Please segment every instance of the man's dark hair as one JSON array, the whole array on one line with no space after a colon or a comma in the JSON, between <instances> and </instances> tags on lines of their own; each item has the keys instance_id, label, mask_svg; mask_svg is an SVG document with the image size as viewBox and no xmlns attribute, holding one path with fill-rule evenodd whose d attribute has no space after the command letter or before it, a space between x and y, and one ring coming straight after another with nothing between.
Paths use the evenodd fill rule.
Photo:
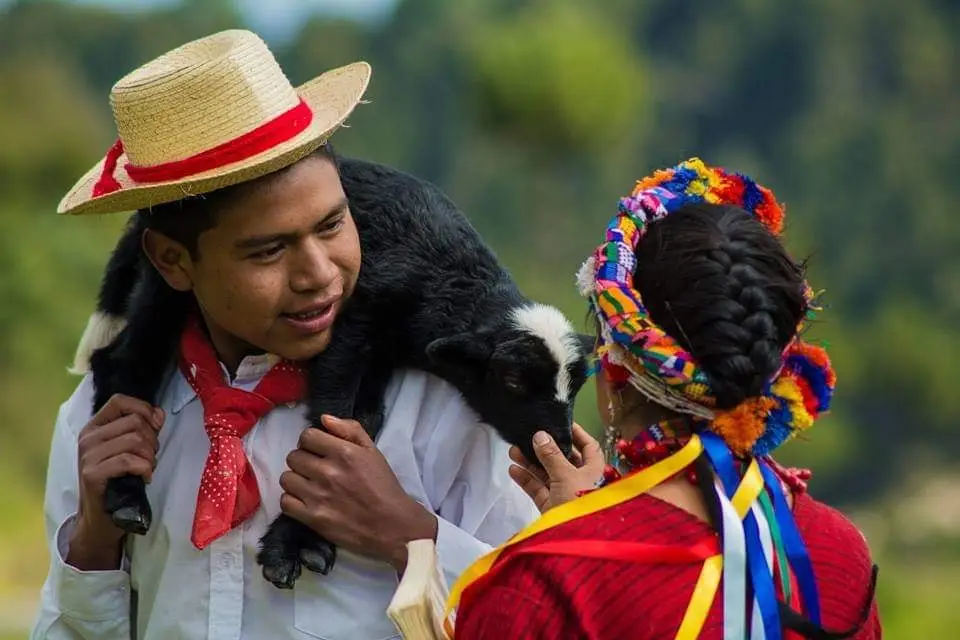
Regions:
<instances>
[{"instance_id":1,"label":"man's dark hair","mask_svg":"<svg viewBox=\"0 0 960 640\"><path fill-rule=\"evenodd\" d=\"M760 395L765 384L781 366L781 353L794 336L806 309L803 266L793 261L777 238L750 213L736 206L701 203L687 205L650 225L638 248L634 282L653 321L689 351L710 379L719 408L732 408L747 398Z\"/></svg>"},{"instance_id":2,"label":"man's dark hair","mask_svg":"<svg viewBox=\"0 0 960 640\"><path fill-rule=\"evenodd\" d=\"M136 214L144 228L154 230L183 245L195 261L199 258L198 239L200 234L217 226L217 214L244 190L254 188L263 180L289 169L292 165L251 181L226 187L204 194L184 198L173 202L161 204L138 210ZM328 141L316 149L311 155L323 157L329 159L337 166L337 160L332 146Z\"/></svg>"}]
</instances>

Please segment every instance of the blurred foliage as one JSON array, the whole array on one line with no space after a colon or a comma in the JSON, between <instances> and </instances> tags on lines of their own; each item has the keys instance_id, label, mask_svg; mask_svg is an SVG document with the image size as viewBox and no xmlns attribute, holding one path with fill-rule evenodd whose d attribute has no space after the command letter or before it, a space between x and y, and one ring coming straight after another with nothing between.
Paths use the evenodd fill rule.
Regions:
<instances>
[{"instance_id":1,"label":"blurred foliage","mask_svg":"<svg viewBox=\"0 0 960 640\"><path fill-rule=\"evenodd\" d=\"M960 4L938 0L917 0L907 11L895 0L799 0L788 5L757 0L581 3L570 0L403 0L383 24L364 25L330 19L314 20L275 52L295 84L354 59L368 59L375 69L367 99L333 141L342 152L393 164L439 183L472 219L532 297L558 305L579 323L586 313L572 276L635 178L693 155L746 172L773 188L788 207L788 244L798 255L809 256L812 285L826 289L828 305L810 335L828 343L840 378L834 412L803 438L784 447L783 460L815 467L814 494L858 514L881 562L880 595L889 638L948 637L960 622L949 595L956 587L958 515L945 535L924 535L943 508L919 512L906 527L888 530L887 522L918 494L896 492L909 472L920 467L931 481L960 460L960 395L953 390L960 373L960 260L956 256L960 231L951 214L960 194L960 61L954 35L960 28ZM0 418L5 437L0 453L0 603L15 591L33 598L46 570L40 506L49 439L56 410L77 382L64 371L94 303L98 277L125 216L59 218L52 213L60 197L106 151L115 136L107 98L112 82L158 53L213 31L243 25L231 2L220 0L126 14L50 0L18 0L0 10ZM577 419L595 431L600 427L589 386L578 402ZM960 483L941 499L959 504Z\"/></svg>"}]
</instances>

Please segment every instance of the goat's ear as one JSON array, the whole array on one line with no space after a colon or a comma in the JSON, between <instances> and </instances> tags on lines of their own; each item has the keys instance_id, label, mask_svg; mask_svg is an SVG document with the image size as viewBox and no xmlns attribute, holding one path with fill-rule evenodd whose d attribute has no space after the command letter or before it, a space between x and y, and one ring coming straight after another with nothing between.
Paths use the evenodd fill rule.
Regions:
<instances>
[{"instance_id":1,"label":"goat's ear","mask_svg":"<svg viewBox=\"0 0 960 640\"><path fill-rule=\"evenodd\" d=\"M595 336L586 334L577 334L579 344L584 353L589 354L593 352L596 347L597 339Z\"/></svg>"},{"instance_id":2,"label":"goat's ear","mask_svg":"<svg viewBox=\"0 0 960 640\"><path fill-rule=\"evenodd\" d=\"M491 354L489 345L479 336L470 332L457 335L436 339L427 346L426 353L433 364L447 371L464 373L473 372L484 372Z\"/></svg>"}]
</instances>

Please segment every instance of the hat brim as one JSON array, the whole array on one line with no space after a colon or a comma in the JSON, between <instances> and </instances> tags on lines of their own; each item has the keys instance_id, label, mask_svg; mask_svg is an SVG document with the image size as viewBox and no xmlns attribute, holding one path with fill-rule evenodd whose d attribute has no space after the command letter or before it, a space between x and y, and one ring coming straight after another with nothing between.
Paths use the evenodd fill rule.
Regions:
<instances>
[{"instance_id":1,"label":"hat brim","mask_svg":"<svg viewBox=\"0 0 960 640\"><path fill-rule=\"evenodd\" d=\"M246 159L210 171L173 181L145 184L134 182L123 169L127 157L121 154L114 176L122 188L107 194L92 198L93 189L102 172L104 157L76 183L58 204L57 213L70 215L126 212L175 201L189 196L198 195L258 178L293 164L319 148L344 122L360 102L369 82L371 71L370 64L361 61L331 70L297 88L297 92L312 109L314 116L309 127L294 137L266 151Z\"/></svg>"}]
</instances>

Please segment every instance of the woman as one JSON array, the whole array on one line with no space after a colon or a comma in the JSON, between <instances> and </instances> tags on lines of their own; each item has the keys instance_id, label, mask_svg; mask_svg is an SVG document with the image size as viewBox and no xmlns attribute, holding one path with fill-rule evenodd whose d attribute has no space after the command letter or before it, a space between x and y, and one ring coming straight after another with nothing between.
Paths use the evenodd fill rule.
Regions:
<instances>
[{"instance_id":1,"label":"woman","mask_svg":"<svg viewBox=\"0 0 960 640\"><path fill-rule=\"evenodd\" d=\"M876 571L863 535L838 512L804 494L806 474L783 470L768 457L775 448L810 425L829 405L836 380L825 351L799 339L805 319L816 307L801 267L790 258L779 240L784 213L771 192L747 178L693 159L639 181L606 229L606 240L580 270L579 284L597 321L600 374L597 379L599 408L608 424L605 469L596 443L580 429L576 432L582 455L571 465L549 439L536 447L548 475L514 452L513 476L545 512L539 521L475 564L452 589L451 605L459 600L455 638L737 638L881 638L881 629L874 594Z\"/></svg>"}]
</instances>

